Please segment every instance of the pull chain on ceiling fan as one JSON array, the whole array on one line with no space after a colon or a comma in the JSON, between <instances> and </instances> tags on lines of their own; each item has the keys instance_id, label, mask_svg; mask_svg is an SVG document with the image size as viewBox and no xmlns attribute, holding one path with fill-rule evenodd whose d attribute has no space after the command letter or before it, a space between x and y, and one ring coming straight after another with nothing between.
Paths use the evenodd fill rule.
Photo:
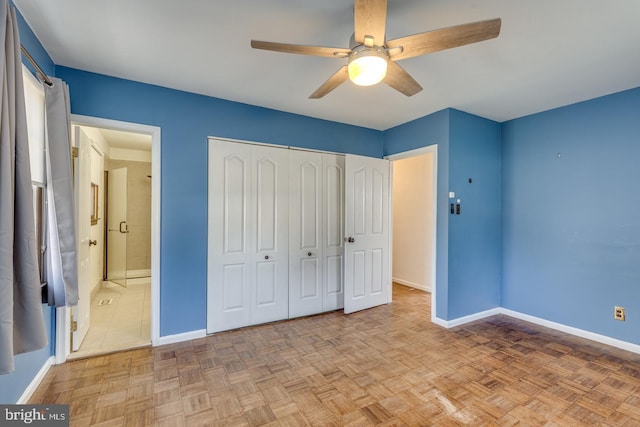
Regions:
<instances>
[{"instance_id":1,"label":"pull chain on ceiling fan","mask_svg":"<svg viewBox=\"0 0 640 427\"><path fill-rule=\"evenodd\" d=\"M348 79L359 85L367 86L383 82L407 96L411 96L421 91L422 87L395 61L397 61L495 38L499 35L501 26L500 18L464 24L416 34L387 41L386 30L387 0L355 0L354 9L354 33L349 48L326 47L291 44L252 40L250 45L254 48L282 52L334 58L348 58L348 64L342 67L313 93L309 98L316 99L323 97Z\"/></svg>"}]
</instances>

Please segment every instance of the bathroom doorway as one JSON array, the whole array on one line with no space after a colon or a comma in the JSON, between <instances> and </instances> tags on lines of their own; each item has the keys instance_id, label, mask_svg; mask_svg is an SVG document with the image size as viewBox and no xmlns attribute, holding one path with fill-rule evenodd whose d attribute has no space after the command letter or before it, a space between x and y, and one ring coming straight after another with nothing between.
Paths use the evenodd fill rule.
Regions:
<instances>
[{"instance_id":1,"label":"bathroom doorway","mask_svg":"<svg viewBox=\"0 0 640 427\"><path fill-rule=\"evenodd\" d=\"M83 124L76 123L74 127L74 134L83 136L85 143L91 146L92 154L97 153L90 163L91 188L94 201L91 205L90 255L87 279L78 285L85 288L85 300L79 303L78 308L83 307L88 316L85 334L75 341L72 327L69 360L151 345L152 339L152 308L153 286L152 267L153 253L152 240L153 180L152 133Z\"/></svg>"}]
</instances>

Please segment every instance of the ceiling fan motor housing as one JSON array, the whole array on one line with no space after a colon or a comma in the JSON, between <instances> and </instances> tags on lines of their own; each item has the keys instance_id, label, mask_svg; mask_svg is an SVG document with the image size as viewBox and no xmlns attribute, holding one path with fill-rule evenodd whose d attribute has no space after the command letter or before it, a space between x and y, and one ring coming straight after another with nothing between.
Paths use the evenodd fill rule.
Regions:
<instances>
[{"instance_id":1,"label":"ceiling fan motor housing","mask_svg":"<svg viewBox=\"0 0 640 427\"><path fill-rule=\"evenodd\" d=\"M376 84L383 80L386 76L387 70L387 63L389 56L386 50L382 47L377 46L369 47L361 45L353 49L349 57L348 70L350 80L356 84L362 86L368 86Z\"/></svg>"}]
</instances>

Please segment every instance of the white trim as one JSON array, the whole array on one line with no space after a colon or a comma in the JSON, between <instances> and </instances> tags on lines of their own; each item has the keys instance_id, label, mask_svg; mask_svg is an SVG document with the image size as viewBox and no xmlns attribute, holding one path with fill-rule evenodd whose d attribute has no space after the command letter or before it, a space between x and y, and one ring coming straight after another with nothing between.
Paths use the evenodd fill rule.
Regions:
<instances>
[{"instance_id":1,"label":"white trim","mask_svg":"<svg viewBox=\"0 0 640 427\"><path fill-rule=\"evenodd\" d=\"M143 133L151 135L152 141L152 176L159 177L152 180L151 233L151 336L153 346L160 345L160 288L161 284L160 271L160 243L161 197L161 131L160 127L121 121L81 115L71 114L71 120L73 125L96 127L138 133ZM55 360L56 364L64 363L70 353L70 308L62 307L57 309L56 316L56 339Z\"/></svg>"},{"instance_id":2,"label":"white trim","mask_svg":"<svg viewBox=\"0 0 640 427\"><path fill-rule=\"evenodd\" d=\"M130 278L126 279L126 283L127 287L131 286L146 285L150 285L150 277L149 275L144 277ZM115 286L120 286L118 285L112 285Z\"/></svg>"},{"instance_id":3,"label":"white trim","mask_svg":"<svg viewBox=\"0 0 640 427\"><path fill-rule=\"evenodd\" d=\"M159 337L158 344L156 345L164 345L182 342L206 337L206 329L202 329L178 334L170 335Z\"/></svg>"},{"instance_id":4,"label":"white trim","mask_svg":"<svg viewBox=\"0 0 640 427\"><path fill-rule=\"evenodd\" d=\"M640 355L640 345L574 327L519 312L504 308L496 308L466 316L447 321L439 318L432 319L433 323L446 328L451 328L463 325L481 319L500 314L559 331L575 336L635 353Z\"/></svg>"},{"instance_id":5,"label":"white trim","mask_svg":"<svg viewBox=\"0 0 640 427\"><path fill-rule=\"evenodd\" d=\"M437 324L446 328L451 328L463 325L471 322L500 314L503 314L502 309L499 307L491 309L469 315L450 320L445 320L438 318L432 322Z\"/></svg>"},{"instance_id":6,"label":"white trim","mask_svg":"<svg viewBox=\"0 0 640 427\"><path fill-rule=\"evenodd\" d=\"M26 404L32 396L36 390L43 380L45 376L53 364L55 364L55 358L51 355L45 362L41 368L19 398L15 404Z\"/></svg>"},{"instance_id":7,"label":"white trim","mask_svg":"<svg viewBox=\"0 0 640 427\"><path fill-rule=\"evenodd\" d=\"M393 168L393 161L416 156L428 153L433 153L432 184L433 182L433 198L432 202L433 210L433 221L432 225L434 232L432 242L432 257L431 262L433 267L430 280L431 286L429 290L431 293L431 321L442 326L440 322L446 322L441 319L437 318L436 314L437 282L436 278L437 262L437 242L438 198L438 145L434 144L428 146L406 151L391 155L385 156L386 159L390 160ZM390 171L392 176L393 169ZM392 222L392 217L389 218Z\"/></svg>"},{"instance_id":8,"label":"white trim","mask_svg":"<svg viewBox=\"0 0 640 427\"><path fill-rule=\"evenodd\" d=\"M127 270L126 274L127 278L128 279L141 278L146 277L150 277L152 274L151 269L141 269L137 270Z\"/></svg>"},{"instance_id":9,"label":"white trim","mask_svg":"<svg viewBox=\"0 0 640 427\"><path fill-rule=\"evenodd\" d=\"M501 307L500 313L505 315L566 333L625 350L640 354L640 345L599 334L548 320L522 313Z\"/></svg>"},{"instance_id":10,"label":"white trim","mask_svg":"<svg viewBox=\"0 0 640 427\"><path fill-rule=\"evenodd\" d=\"M212 136L208 136L208 141L215 140L252 145L262 146L267 147L272 147L291 150L300 151L304 151L324 154L339 155L345 156L347 153L322 150L294 146L282 145L277 144L260 142L220 137Z\"/></svg>"},{"instance_id":11,"label":"white trim","mask_svg":"<svg viewBox=\"0 0 640 427\"><path fill-rule=\"evenodd\" d=\"M444 328L449 328L447 321L444 320L434 316L433 314L431 319L432 323L433 323Z\"/></svg>"},{"instance_id":12,"label":"white trim","mask_svg":"<svg viewBox=\"0 0 640 427\"><path fill-rule=\"evenodd\" d=\"M417 156L424 154L431 153L437 153L437 144L427 146L418 148L390 155L384 156L387 160L394 161L404 159Z\"/></svg>"},{"instance_id":13,"label":"white trim","mask_svg":"<svg viewBox=\"0 0 640 427\"><path fill-rule=\"evenodd\" d=\"M388 220L387 224L389 232L388 233L388 241L387 245L389 254L388 259L388 274L389 278L387 291L388 299L387 298L388 303L392 303L393 299L393 227L394 229L393 216L394 212L393 205L393 190L394 186L393 182L394 170L394 166L393 161L386 159L388 163L388 171L389 175L388 180L389 189L388 194L389 194L388 203Z\"/></svg>"},{"instance_id":14,"label":"white trim","mask_svg":"<svg viewBox=\"0 0 640 427\"><path fill-rule=\"evenodd\" d=\"M427 292L431 292L431 287L428 285L426 285L415 283L405 280L394 277L392 280L393 282L406 286L417 289Z\"/></svg>"},{"instance_id":15,"label":"white trim","mask_svg":"<svg viewBox=\"0 0 640 427\"><path fill-rule=\"evenodd\" d=\"M71 307L60 307L58 308L54 308L56 311L56 327L55 334L56 338L55 345L55 364L60 364L65 362L67 357L70 353L70 347L71 343L70 338L70 325Z\"/></svg>"}]
</instances>

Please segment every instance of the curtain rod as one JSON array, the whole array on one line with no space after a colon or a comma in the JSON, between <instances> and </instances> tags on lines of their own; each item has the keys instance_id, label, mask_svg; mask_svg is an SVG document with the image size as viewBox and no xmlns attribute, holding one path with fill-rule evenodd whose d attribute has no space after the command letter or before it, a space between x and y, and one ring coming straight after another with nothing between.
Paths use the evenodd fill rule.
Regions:
<instances>
[{"instance_id":1,"label":"curtain rod","mask_svg":"<svg viewBox=\"0 0 640 427\"><path fill-rule=\"evenodd\" d=\"M48 86L53 86L53 83L38 64L35 60L29 53L23 45L21 45L21 50L22 52L28 60L34 67L38 73L44 81Z\"/></svg>"}]
</instances>

